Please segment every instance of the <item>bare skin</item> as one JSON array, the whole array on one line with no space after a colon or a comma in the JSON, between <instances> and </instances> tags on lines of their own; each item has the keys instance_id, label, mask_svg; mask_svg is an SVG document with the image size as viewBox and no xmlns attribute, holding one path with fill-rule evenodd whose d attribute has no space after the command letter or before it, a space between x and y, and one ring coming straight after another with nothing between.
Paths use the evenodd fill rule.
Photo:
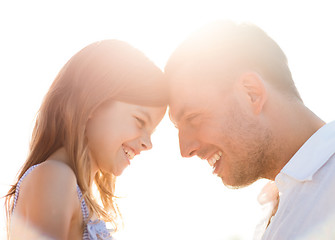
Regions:
<instances>
[{"instance_id":1,"label":"bare skin","mask_svg":"<svg viewBox=\"0 0 335 240\"><path fill-rule=\"evenodd\" d=\"M27 235L21 236L22 232L26 233L33 232L34 236L30 239L42 239L71 240L82 239L84 226L81 207L77 192L77 182L72 163L69 158L65 149L61 147L51 155L48 159L26 176L20 187L20 195L12 217L13 221L11 221L12 226L11 239L27 239ZM91 184L97 171L102 170L107 171L117 176L129 165L134 156L152 148L151 135L156 127L163 117L167 107L148 107L113 101L103 106L96 112L91 117L87 125L87 132L88 146L90 151L91 169Z\"/></svg>"},{"instance_id":2,"label":"bare skin","mask_svg":"<svg viewBox=\"0 0 335 240\"><path fill-rule=\"evenodd\" d=\"M254 72L244 72L233 82L225 85L220 82L212 82L210 72L205 75L191 73L192 69L185 68L179 71L171 81L171 89L170 118L179 130L180 151L183 157L191 157L196 155L212 164L215 157L214 173L220 177L225 185L236 188L246 186L261 178L273 180L279 172L309 137L325 124L325 123L307 108L299 98L289 97L262 79L260 75Z\"/></svg>"},{"instance_id":3,"label":"bare skin","mask_svg":"<svg viewBox=\"0 0 335 240\"><path fill-rule=\"evenodd\" d=\"M25 179L22 183L20 190L20 198L12 216L13 220L11 224L15 225L19 231L14 232L13 239L23 239L16 234L34 232L40 239L82 239L83 227L83 220L80 203L77 193L76 186L77 186L75 174L67 163L67 158L64 149L58 149L48 160L43 163L30 174ZM20 223L21 227L17 227L16 223ZM39 229L44 229L42 233Z\"/></svg>"}]
</instances>

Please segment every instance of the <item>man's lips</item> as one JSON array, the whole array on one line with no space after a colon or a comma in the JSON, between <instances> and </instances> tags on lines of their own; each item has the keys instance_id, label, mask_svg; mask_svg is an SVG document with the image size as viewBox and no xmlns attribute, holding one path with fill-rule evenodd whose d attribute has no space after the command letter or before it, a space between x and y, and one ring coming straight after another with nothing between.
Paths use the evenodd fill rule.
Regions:
<instances>
[{"instance_id":1,"label":"man's lips","mask_svg":"<svg viewBox=\"0 0 335 240\"><path fill-rule=\"evenodd\" d=\"M211 157L207 158L207 160L210 166L213 167L215 166L216 162L220 160L222 156L223 152L222 154L222 151L218 151L214 153Z\"/></svg>"}]
</instances>

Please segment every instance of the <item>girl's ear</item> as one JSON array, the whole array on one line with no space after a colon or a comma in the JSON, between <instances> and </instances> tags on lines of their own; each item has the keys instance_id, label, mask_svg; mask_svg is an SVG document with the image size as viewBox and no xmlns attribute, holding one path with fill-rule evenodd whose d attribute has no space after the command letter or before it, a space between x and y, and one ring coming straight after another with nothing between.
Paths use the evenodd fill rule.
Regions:
<instances>
[{"instance_id":1,"label":"girl's ear","mask_svg":"<svg viewBox=\"0 0 335 240\"><path fill-rule=\"evenodd\" d=\"M267 92L264 81L261 76L257 73L253 72L248 72L241 75L239 81L240 88L246 97L246 99L251 107L254 114L258 115L259 114L260 114L263 109L265 103L267 99Z\"/></svg>"}]
</instances>

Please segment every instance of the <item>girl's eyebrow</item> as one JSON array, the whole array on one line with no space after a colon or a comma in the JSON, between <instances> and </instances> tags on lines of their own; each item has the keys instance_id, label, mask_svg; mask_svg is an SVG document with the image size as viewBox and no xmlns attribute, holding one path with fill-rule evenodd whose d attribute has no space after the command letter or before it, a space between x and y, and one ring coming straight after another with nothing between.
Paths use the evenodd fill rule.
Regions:
<instances>
[{"instance_id":1,"label":"girl's eyebrow","mask_svg":"<svg viewBox=\"0 0 335 240\"><path fill-rule=\"evenodd\" d=\"M143 109L139 109L140 112L144 115L145 115L148 120L150 124L152 124L152 120L150 115L145 111Z\"/></svg>"}]
</instances>

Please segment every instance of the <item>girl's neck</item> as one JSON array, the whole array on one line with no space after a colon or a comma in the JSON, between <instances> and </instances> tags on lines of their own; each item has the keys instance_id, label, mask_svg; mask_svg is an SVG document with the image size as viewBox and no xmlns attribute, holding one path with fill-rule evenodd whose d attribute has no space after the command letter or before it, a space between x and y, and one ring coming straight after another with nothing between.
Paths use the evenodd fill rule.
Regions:
<instances>
[{"instance_id":1,"label":"girl's neck","mask_svg":"<svg viewBox=\"0 0 335 240\"><path fill-rule=\"evenodd\" d=\"M49 156L48 160L53 160L62 162L69 166L72 170L73 168L73 164L72 164L68 155L64 147L62 147L58 149L53 153Z\"/></svg>"},{"instance_id":2,"label":"girl's neck","mask_svg":"<svg viewBox=\"0 0 335 240\"><path fill-rule=\"evenodd\" d=\"M67 153L65 148L63 147L62 147L58 149L52 154L50 156L48 159L49 160L53 160L62 162L69 166L72 170L74 170L73 163L71 162L69 157ZM98 169L97 164L96 166L95 161L91 161L91 170L92 168L91 175L91 181L89 182L93 183L95 174L97 173Z\"/></svg>"}]
</instances>

